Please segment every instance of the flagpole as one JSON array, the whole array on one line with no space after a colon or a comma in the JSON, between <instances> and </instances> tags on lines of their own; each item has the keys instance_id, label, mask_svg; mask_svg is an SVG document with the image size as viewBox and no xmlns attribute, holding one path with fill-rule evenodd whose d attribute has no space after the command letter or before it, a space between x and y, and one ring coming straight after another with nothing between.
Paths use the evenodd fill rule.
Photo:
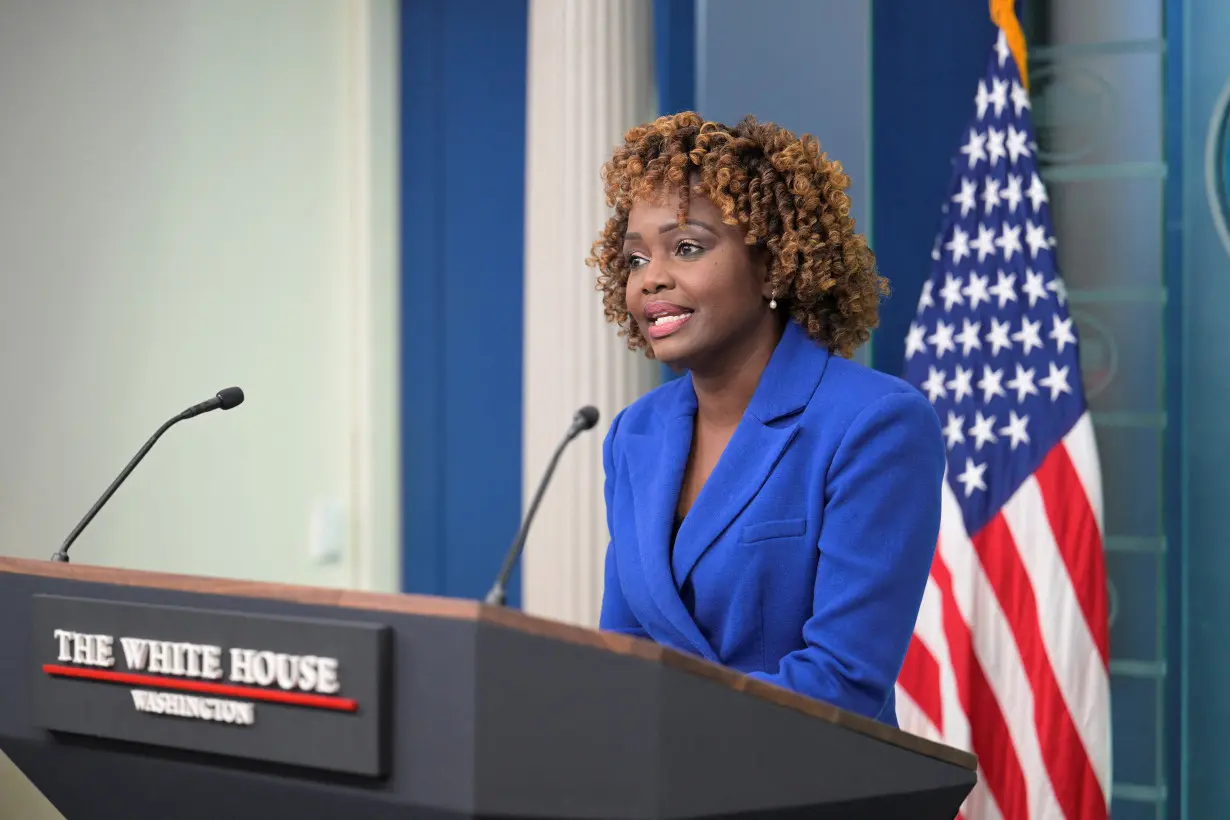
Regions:
<instances>
[{"instance_id":1,"label":"flagpole","mask_svg":"<svg viewBox=\"0 0 1230 820\"><path fill-rule=\"evenodd\" d=\"M1003 31L1010 50L1013 55L1018 68L1022 86L1029 91L1029 85L1027 73L1027 52L1026 43L1023 31L1015 11L1015 0L990 0L990 15L993 22Z\"/></svg>"}]
</instances>

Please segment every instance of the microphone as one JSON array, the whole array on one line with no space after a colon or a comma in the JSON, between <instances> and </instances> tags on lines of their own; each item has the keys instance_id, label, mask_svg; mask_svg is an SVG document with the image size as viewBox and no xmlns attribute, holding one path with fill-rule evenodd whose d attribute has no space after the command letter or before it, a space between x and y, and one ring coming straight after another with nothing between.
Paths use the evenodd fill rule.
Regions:
<instances>
[{"instance_id":1,"label":"microphone","mask_svg":"<svg viewBox=\"0 0 1230 820\"><path fill-rule=\"evenodd\" d=\"M50 559L57 562L69 562L68 551L71 545L107 502L123 482L165 432L178 422L218 409L229 410L241 404L244 400L244 392L238 387L228 387L218 392L215 397L191 407L164 423L143 446L73 530L58 551Z\"/></svg>"},{"instance_id":2,"label":"microphone","mask_svg":"<svg viewBox=\"0 0 1230 820\"><path fill-rule=\"evenodd\" d=\"M600 414L595 407L588 405L576 411L567 433L556 449L542 478L517 535L507 553L502 567L485 599L486 604L494 606L504 606L506 602L506 584L523 550L529 527L564 449L579 434L594 427L598 422Z\"/></svg>"}]
</instances>

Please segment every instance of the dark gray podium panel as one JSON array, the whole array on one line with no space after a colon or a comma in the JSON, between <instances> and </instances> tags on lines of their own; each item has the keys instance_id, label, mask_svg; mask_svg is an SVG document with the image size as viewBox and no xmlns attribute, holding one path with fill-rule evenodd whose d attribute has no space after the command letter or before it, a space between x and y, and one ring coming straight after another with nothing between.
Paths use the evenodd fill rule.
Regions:
<instances>
[{"instance_id":1,"label":"dark gray podium panel","mask_svg":"<svg viewBox=\"0 0 1230 820\"><path fill-rule=\"evenodd\" d=\"M541 789L551 789L568 817L685 818L705 817L858 818L953 818L975 781L974 772L878 740L671 667L602 651L563 666L558 643L523 633L492 630L479 632L480 677L475 809L488 815L534 816ZM539 723L552 714L578 722L585 736L544 734ZM547 772L539 764L552 750L570 747L577 752L556 758ZM552 668L569 672L553 678L538 671ZM516 710L517 704L536 704L533 709ZM611 813L588 813L601 805Z\"/></svg>"},{"instance_id":2,"label":"dark gray podium panel","mask_svg":"<svg viewBox=\"0 0 1230 820\"><path fill-rule=\"evenodd\" d=\"M648 820L652 818L946 818L952 818L974 782L974 772L771 702L659 662L472 619L382 612L0 573L0 655L5 659L0 714L0 747L69 820L167 818L198 820L293 817L450 820L454 818L573 818L577 820ZM367 778L229 757L46 732L34 724L31 630L32 595L43 593L261 614L382 622L393 630L388 776ZM326 735L309 741L328 745Z\"/></svg>"}]
</instances>

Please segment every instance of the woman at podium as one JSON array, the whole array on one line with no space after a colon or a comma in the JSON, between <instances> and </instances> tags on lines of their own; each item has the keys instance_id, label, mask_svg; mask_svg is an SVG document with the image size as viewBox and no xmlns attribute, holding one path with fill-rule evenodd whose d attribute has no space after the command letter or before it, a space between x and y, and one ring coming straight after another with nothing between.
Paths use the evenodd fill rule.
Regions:
<instances>
[{"instance_id":1,"label":"woman at podium","mask_svg":"<svg viewBox=\"0 0 1230 820\"><path fill-rule=\"evenodd\" d=\"M906 382L851 361L877 323L877 301L886 289L864 237L855 232L842 167L822 154L816 141L749 117L731 128L687 112L630 129L603 169L608 203L614 210L592 251L606 315L634 349L685 372L619 412L604 441L605 495L610 538L600 628L649 639L895 726L894 684L907 650L932 561L939 528L945 450L938 417L926 398Z\"/></svg>"}]
</instances>

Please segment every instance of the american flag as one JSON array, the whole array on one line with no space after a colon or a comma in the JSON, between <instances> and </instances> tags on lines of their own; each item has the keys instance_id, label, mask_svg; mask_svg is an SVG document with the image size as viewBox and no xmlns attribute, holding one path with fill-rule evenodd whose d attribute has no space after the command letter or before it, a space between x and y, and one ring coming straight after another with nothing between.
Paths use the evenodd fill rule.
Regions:
<instances>
[{"instance_id":1,"label":"american flag","mask_svg":"<svg viewBox=\"0 0 1230 820\"><path fill-rule=\"evenodd\" d=\"M974 115L962 137L926 283L906 343L906 378L931 399L942 424L949 455L939 541L914 636L897 686L899 722L905 730L975 752L979 759L979 783L961 810L968 820L1051 818L1089 820L1107 818L1111 781L1107 590L1103 558L1101 477L1094 434L1081 383L1077 336L1055 259L1047 192L1038 172L1028 94L1002 29L984 76L978 83Z\"/></svg>"}]
</instances>

